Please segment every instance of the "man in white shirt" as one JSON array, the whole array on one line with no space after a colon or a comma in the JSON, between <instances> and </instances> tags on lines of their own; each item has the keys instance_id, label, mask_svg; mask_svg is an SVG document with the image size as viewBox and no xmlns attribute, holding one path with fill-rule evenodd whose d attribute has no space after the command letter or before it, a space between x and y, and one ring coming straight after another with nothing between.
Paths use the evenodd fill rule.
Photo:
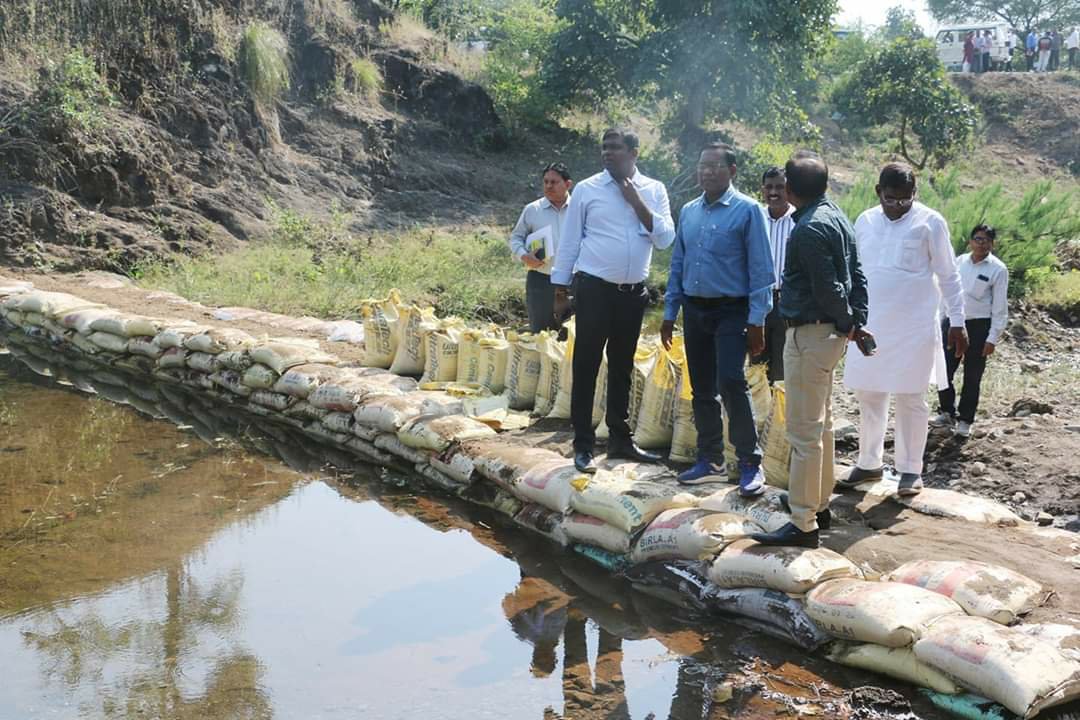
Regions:
<instances>
[{"instance_id":1,"label":"man in white shirt","mask_svg":"<svg viewBox=\"0 0 1080 720\"><path fill-rule=\"evenodd\" d=\"M930 421L932 426L947 427L956 422L955 434L961 437L969 437L979 401L980 386L987 358L994 353L1008 319L1008 269L1002 261L991 253L997 232L992 226L981 224L972 229L969 244L970 251L958 258L958 268L962 286L969 345L963 358L964 374L958 415L956 405L956 391L952 381L961 360L952 353L946 355L949 386L939 390L939 415Z\"/></svg>"},{"instance_id":2,"label":"man in white shirt","mask_svg":"<svg viewBox=\"0 0 1080 720\"><path fill-rule=\"evenodd\" d=\"M1074 28L1065 41L1065 45L1068 55L1068 69L1072 70L1080 64L1077 57L1080 52L1080 28Z\"/></svg>"},{"instance_id":3,"label":"man in white shirt","mask_svg":"<svg viewBox=\"0 0 1080 720\"><path fill-rule=\"evenodd\" d=\"M881 204L862 213L855 224L858 252L866 278L869 299L867 329L878 339L877 351L872 357L849 352L845 368L845 385L854 391L860 407L860 449L858 462L848 479L839 484L848 488L866 480L881 477L890 395L896 397L895 466L900 475L898 492L902 495L916 495L922 488L922 467L930 414L925 392L932 381L939 389L949 386L937 310L943 297L949 320L947 348L960 358L967 349L962 289L946 221L939 213L915 201L916 181L914 170L904 163L890 163L882 169L876 190Z\"/></svg>"},{"instance_id":4,"label":"man in white shirt","mask_svg":"<svg viewBox=\"0 0 1080 720\"><path fill-rule=\"evenodd\" d=\"M786 191L786 177L784 168L775 165L763 173L761 193L775 272L774 301L772 309L766 318L765 325L766 348L762 354L751 359L751 363L766 363L769 382L784 381L784 365L783 354L787 326L779 313L779 300L788 240L795 225L794 217L795 207L788 202Z\"/></svg>"},{"instance_id":5,"label":"man in white shirt","mask_svg":"<svg viewBox=\"0 0 1080 720\"><path fill-rule=\"evenodd\" d=\"M562 162L556 162L546 166L542 172L543 196L525 206L510 236L509 243L512 254L528 268L526 283L526 306L531 332L557 328L554 312L554 289L549 280L559 239L562 219L566 211L570 189L573 184L569 170Z\"/></svg>"},{"instance_id":6,"label":"man in white shirt","mask_svg":"<svg viewBox=\"0 0 1080 720\"><path fill-rule=\"evenodd\" d=\"M633 444L628 420L629 398L633 360L649 295L644 282L648 276L653 248L664 249L672 245L676 233L664 184L645 176L636 169L639 139L631 130L609 129L603 134L601 155L604 171L579 182L569 202L551 280L555 289L555 312L559 317L570 306L569 289L576 268L576 327L571 398L571 418L574 429L574 464L580 472L595 473L592 413L596 381L605 347L608 365L606 422L609 429L608 456L655 462L661 456L643 451Z\"/></svg>"}]
</instances>

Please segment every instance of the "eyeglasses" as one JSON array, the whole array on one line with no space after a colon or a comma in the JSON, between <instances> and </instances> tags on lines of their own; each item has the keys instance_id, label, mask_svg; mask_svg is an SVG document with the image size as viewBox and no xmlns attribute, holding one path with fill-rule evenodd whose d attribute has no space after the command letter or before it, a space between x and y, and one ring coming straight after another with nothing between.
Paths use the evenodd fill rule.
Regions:
<instances>
[{"instance_id":1,"label":"eyeglasses","mask_svg":"<svg viewBox=\"0 0 1080 720\"><path fill-rule=\"evenodd\" d=\"M886 207L898 207L902 208L911 206L915 200L914 195L910 198L903 199L881 198L881 204Z\"/></svg>"},{"instance_id":2,"label":"eyeglasses","mask_svg":"<svg viewBox=\"0 0 1080 720\"><path fill-rule=\"evenodd\" d=\"M971 238L971 242L983 244L989 244L993 243L993 239L987 236L975 236Z\"/></svg>"}]
</instances>

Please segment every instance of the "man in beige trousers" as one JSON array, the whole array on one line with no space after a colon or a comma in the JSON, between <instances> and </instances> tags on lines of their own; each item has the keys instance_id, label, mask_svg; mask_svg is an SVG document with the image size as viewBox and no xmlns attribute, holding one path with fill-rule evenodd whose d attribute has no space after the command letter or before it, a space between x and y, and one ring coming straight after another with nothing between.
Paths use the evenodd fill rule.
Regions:
<instances>
[{"instance_id":1,"label":"man in beige trousers","mask_svg":"<svg viewBox=\"0 0 1080 720\"><path fill-rule=\"evenodd\" d=\"M790 203L797 208L794 217L796 224L789 239L780 300L780 313L788 327L785 340L784 363L788 438L792 447L789 484L789 499L792 521L773 533L763 533L752 536L759 543L773 545L819 547L819 529L827 529L832 519L827 505L835 482L833 467L834 445L831 410L833 374L850 339L865 353L873 353L874 338L862 328L866 324L867 301L866 281L860 266L852 226L842 211L826 195L829 169L817 154L801 152L786 164L786 190Z\"/></svg>"}]
</instances>

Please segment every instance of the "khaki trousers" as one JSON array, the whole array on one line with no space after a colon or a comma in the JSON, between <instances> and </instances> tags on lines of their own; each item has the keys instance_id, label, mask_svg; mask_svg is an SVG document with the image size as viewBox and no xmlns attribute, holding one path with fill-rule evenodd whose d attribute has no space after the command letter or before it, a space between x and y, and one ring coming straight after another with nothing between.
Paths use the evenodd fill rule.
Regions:
<instances>
[{"instance_id":1,"label":"khaki trousers","mask_svg":"<svg viewBox=\"0 0 1080 720\"><path fill-rule=\"evenodd\" d=\"M835 449L832 414L832 394L834 370L843 356L847 342L846 336L838 336L832 324L815 324L787 329L784 356L787 436L791 445L789 500L793 524L805 533L817 529L816 513L826 508L835 484L834 459Z\"/></svg>"}]
</instances>

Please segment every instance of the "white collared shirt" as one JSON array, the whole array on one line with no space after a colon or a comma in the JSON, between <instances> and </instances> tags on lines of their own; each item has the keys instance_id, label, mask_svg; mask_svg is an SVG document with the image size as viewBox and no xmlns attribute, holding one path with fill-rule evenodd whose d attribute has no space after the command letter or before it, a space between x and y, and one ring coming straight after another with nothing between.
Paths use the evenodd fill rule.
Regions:
<instances>
[{"instance_id":1,"label":"white collared shirt","mask_svg":"<svg viewBox=\"0 0 1080 720\"><path fill-rule=\"evenodd\" d=\"M761 205L766 218L775 275L775 289L779 290L782 284L783 270L786 259L787 242L795 226L793 215L795 211L795 206L789 205L786 213L779 218L774 219L771 215L767 205Z\"/></svg>"},{"instance_id":2,"label":"white collared shirt","mask_svg":"<svg viewBox=\"0 0 1080 720\"><path fill-rule=\"evenodd\" d=\"M564 219L552 277L552 284L569 285L575 269L613 283L636 283L644 281L648 275L653 247L663 250L674 242L675 232L667 193L663 184L635 170L631 180L652 215L652 231L647 230L623 196L613 177L606 170L584 180L576 186L568 204Z\"/></svg>"},{"instance_id":3,"label":"white collared shirt","mask_svg":"<svg viewBox=\"0 0 1080 720\"><path fill-rule=\"evenodd\" d=\"M1007 295L1009 274L1006 265L992 253L979 263L974 263L969 252L958 257L957 263L963 291L965 313L966 319L991 319L991 324L987 341L997 345L1006 326L1008 317Z\"/></svg>"},{"instance_id":4,"label":"white collared shirt","mask_svg":"<svg viewBox=\"0 0 1080 720\"><path fill-rule=\"evenodd\" d=\"M557 253L559 244L562 221L566 214L569 198L560 208L556 208L546 197L542 197L526 205L512 231L509 240L509 246L514 257L520 261L523 255L527 253L526 238L531 234L547 226L551 226L552 238L552 245ZM535 270L548 275L552 272L553 262L551 257L545 257L543 265Z\"/></svg>"}]
</instances>

